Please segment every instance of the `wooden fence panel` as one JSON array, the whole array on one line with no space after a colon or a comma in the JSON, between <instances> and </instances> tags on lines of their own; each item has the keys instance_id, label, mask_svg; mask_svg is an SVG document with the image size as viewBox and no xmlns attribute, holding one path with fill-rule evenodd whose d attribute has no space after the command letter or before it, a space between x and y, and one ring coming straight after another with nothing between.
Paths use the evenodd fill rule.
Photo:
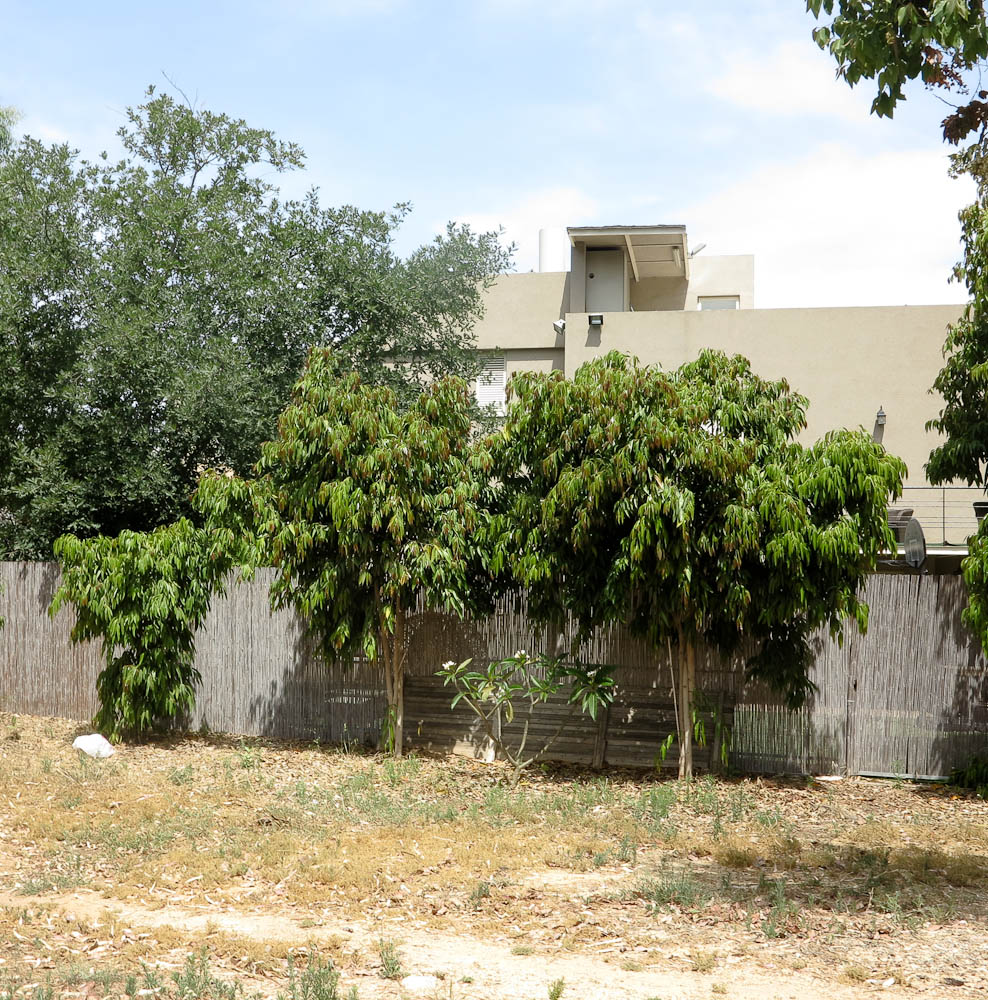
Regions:
<instances>
[{"instance_id":1,"label":"wooden fence panel","mask_svg":"<svg viewBox=\"0 0 988 1000\"><path fill-rule=\"evenodd\" d=\"M835 642L822 630L813 637L814 661L809 676L817 688L800 710L789 710L778 695L763 684L748 684L735 709L732 736L732 764L740 770L768 773L843 773L846 768L849 733L847 711L849 645Z\"/></svg>"},{"instance_id":2,"label":"wooden fence panel","mask_svg":"<svg viewBox=\"0 0 988 1000\"><path fill-rule=\"evenodd\" d=\"M380 670L359 659L351 664L326 665L316 654L296 615L288 610L271 611L268 593L275 571L262 568L249 585L231 585L226 596L215 600L196 640L196 665L202 676L202 685L188 727L282 739L376 743L387 708Z\"/></svg>"},{"instance_id":3,"label":"wooden fence panel","mask_svg":"<svg viewBox=\"0 0 988 1000\"><path fill-rule=\"evenodd\" d=\"M849 769L855 773L900 773L912 775L940 775L988 744L985 660L959 618L967 599L962 579L956 576L928 577L905 575L881 575L870 578L864 595L872 609L868 633L851 639L850 718L852 733Z\"/></svg>"},{"instance_id":4,"label":"wooden fence panel","mask_svg":"<svg viewBox=\"0 0 988 1000\"><path fill-rule=\"evenodd\" d=\"M698 767L718 758L714 738L716 716L732 730L732 762L743 771L815 773L841 771L940 775L988 746L988 666L959 619L966 597L959 577L881 576L870 579L865 596L871 607L870 630L864 638L851 628L843 646L817 635L812 677L818 688L803 709L792 713L763 685L743 683L743 655L728 662L704 649L699 654L697 677L705 702L709 747L696 750ZM380 670L363 661L327 667L318 658L294 613L270 610L267 591L274 572L267 570L216 600L197 639L197 665L203 681L188 727L289 739L377 742L386 710ZM98 644L70 644L71 608L52 620L46 612L59 576L54 563L0 563L0 614L8 623L0 632L0 707L7 711L88 719L95 712L95 680L103 662ZM546 633L528 622L524 600L504 600L489 619L472 622L418 608L409 621L405 713L409 745L486 755L490 748L468 708L450 711L451 690L443 687L434 672L447 660L485 660L545 648ZM675 720L669 656L676 650L655 651L617 627L601 630L578 651L580 661L615 666L616 698L601 723L577 719L550 756L575 761L651 767ZM552 730L565 706L556 698L538 714L532 739ZM673 766L679 749L672 746L666 764Z\"/></svg>"},{"instance_id":5,"label":"wooden fence panel","mask_svg":"<svg viewBox=\"0 0 988 1000\"><path fill-rule=\"evenodd\" d=\"M72 644L69 638L74 619L71 607L63 610L54 620L46 613L59 581L58 567L55 563L0 562L0 618L5 619L6 625L0 632L0 710L83 720L90 719L97 709L95 682L102 665L102 654L99 643Z\"/></svg>"}]
</instances>

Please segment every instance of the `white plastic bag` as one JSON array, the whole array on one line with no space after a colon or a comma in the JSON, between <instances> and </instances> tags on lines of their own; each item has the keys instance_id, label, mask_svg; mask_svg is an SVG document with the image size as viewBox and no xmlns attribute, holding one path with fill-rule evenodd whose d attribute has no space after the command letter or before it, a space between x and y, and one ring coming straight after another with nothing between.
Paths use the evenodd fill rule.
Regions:
<instances>
[{"instance_id":1,"label":"white plastic bag","mask_svg":"<svg viewBox=\"0 0 988 1000\"><path fill-rule=\"evenodd\" d=\"M80 750L90 756L97 758L105 758L113 755L115 751L111 744L103 737L99 734L91 734L77 737L73 743L73 748Z\"/></svg>"}]
</instances>

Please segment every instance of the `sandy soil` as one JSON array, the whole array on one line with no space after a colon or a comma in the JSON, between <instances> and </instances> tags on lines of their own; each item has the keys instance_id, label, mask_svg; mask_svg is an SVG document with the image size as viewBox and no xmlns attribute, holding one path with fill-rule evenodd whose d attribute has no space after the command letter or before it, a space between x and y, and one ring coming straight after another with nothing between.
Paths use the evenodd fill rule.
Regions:
<instances>
[{"instance_id":1,"label":"sandy soil","mask_svg":"<svg viewBox=\"0 0 988 1000\"><path fill-rule=\"evenodd\" d=\"M212 739L125 746L108 762L80 761L70 745L75 723L0 716L0 997L34 999L37 984L52 975L66 998L124 995L124 973L148 962L169 974L204 946L217 975L268 997L285 990L287 957L314 947L338 966L344 990L355 985L359 997L539 1000L562 978L562 998L708 998L982 997L988 995L988 804L939 789L859 779L834 783L719 780L685 788L644 775L559 772L535 776L513 794L502 789L497 770L462 761L422 760L397 768L378 758L327 753L318 749ZM379 942L398 945L404 981L382 979ZM705 890L699 900L649 895L648 880L669 883ZM648 826L644 810L657 794L667 812ZM121 969L117 985L100 984L100 969Z\"/></svg>"}]
</instances>

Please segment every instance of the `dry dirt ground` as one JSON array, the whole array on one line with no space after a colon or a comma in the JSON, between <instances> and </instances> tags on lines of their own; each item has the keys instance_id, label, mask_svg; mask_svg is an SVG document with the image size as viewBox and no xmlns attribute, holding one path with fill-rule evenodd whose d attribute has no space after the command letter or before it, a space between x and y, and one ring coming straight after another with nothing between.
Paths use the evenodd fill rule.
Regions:
<instances>
[{"instance_id":1,"label":"dry dirt ground","mask_svg":"<svg viewBox=\"0 0 988 1000\"><path fill-rule=\"evenodd\" d=\"M256 995L302 1000L426 997L450 1000L626 997L663 998L985 997L988 993L988 803L935 786L856 779L836 782L703 778L688 784L639 773L548 770L508 789L500 768L461 759L414 757L398 763L358 751L203 736L123 746L107 761L92 761L70 748L79 724L0 714L0 1000L117 997L175 1000L243 1000Z\"/></svg>"}]
</instances>

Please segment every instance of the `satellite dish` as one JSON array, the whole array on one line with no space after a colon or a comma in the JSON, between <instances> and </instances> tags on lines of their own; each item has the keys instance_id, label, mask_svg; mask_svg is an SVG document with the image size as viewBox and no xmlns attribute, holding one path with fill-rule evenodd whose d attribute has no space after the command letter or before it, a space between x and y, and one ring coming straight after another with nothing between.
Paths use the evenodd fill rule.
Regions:
<instances>
[{"instance_id":1,"label":"satellite dish","mask_svg":"<svg viewBox=\"0 0 988 1000\"><path fill-rule=\"evenodd\" d=\"M926 546L924 533L920 522L915 518L910 518L905 527L903 535L903 541L905 552L905 561L912 568L919 569L926 560Z\"/></svg>"}]
</instances>

